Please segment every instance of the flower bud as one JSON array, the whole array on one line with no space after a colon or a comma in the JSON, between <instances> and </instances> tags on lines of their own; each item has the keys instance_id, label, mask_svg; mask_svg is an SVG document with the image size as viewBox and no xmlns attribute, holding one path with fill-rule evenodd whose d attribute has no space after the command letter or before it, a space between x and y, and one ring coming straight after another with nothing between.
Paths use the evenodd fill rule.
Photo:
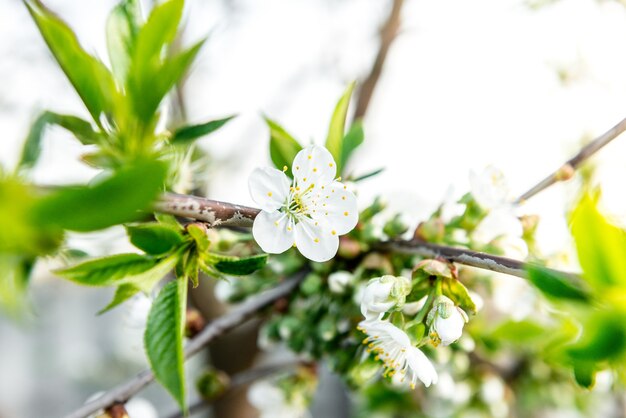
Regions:
<instances>
[{"instance_id":1,"label":"flower bud","mask_svg":"<svg viewBox=\"0 0 626 418\"><path fill-rule=\"evenodd\" d=\"M389 275L385 275L371 280L365 289L361 303L361 311L366 320L370 320L379 319L386 312L394 308L401 308L404 304L406 297L411 292L411 281L404 277L397 277Z\"/></svg>"},{"instance_id":2,"label":"flower bud","mask_svg":"<svg viewBox=\"0 0 626 418\"><path fill-rule=\"evenodd\" d=\"M331 292L337 294L343 294L348 286L352 283L353 278L352 274L346 271L338 271L333 273L328 276L328 285Z\"/></svg>"},{"instance_id":3,"label":"flower bud","mask_svg":"<svg viewBox=\"0 0 626 418\"><path fill-rule=\"evenodd\" d=\"M429 312L427 322L430 326L430 336L434 345L442 344L446 346L454 342L460 338L462 334L463 327L468 320L467 314L460 308L454 305L453 301L447 297L442 295L437 298L431 311Z\"/></svg>"}]
</instances>

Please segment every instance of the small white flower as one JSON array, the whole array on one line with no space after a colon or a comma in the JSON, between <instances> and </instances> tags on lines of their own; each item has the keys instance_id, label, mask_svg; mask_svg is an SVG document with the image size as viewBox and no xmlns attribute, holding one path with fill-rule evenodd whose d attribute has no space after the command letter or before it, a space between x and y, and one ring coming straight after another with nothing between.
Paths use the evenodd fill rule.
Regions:
<instances>
[{"instance_id":1,"label":"small white flower","mask_svg":"<svg viewBox=\"0 0 626 418\"><path fill-rule=\"evenodd\" d=\"M361 311L366 320L377 320L394 307L401 307L404 303L406 296L411 292L411 284L410 280L404 277L398 277L386 275L381 277L370 280L363 293L361 301Z\"/></svg>"},{"instance_id":2,"label":"small white flower","mask_svg":"<svg viewBox=\"0 0 626 418\"><path fill-rule=\"evenodd\" d=\"M394 377L397 373L401 376L400 381L409 380L411 388L415 388L418 378L426 387L437 383L438 375L433 365L423 352L411 344L410 340L406 333L387 321L362 321L358 328L369 336L362 342L367 345L369 350L377 354L377 359L382 360L386 368L384 375Z\"/></svg>"},{"instance_id":3,"label":"small white flower","mask_svg":"<svg viewBox=\"0 0 626 418\"><path fill-rule=\"evenodd\" d=\"M459 307L454 305L454 302L444 295L438 297L433 307L428 316L428 322L430 325L430 335L432 340L436 343L440 343L446 346L456 341L461 337L464 325L468 322L468 315Z\"/></svg>"},{"instance_id":4,"label":"small white flower","mask_svg":"<svg viewBox=\"0 0 626 418\"><path fill-rule=\"evenodd\" d=\"M340 294L344 293L347 287L349 286L353 279L353 275L349 272L345 271L336 271L328 276L328 284L329 288L332 293Z\"/></svg>"},{"instance_id":5,"label":"small white flower","mask_svg":"<svg viewBox=\"0 0 626 418\"><path fill-rule=\"evenodd\" d=\"M304 402L289 402L286 395L283 390L270 382L266 380L259 380L251 385L248 391L248 400L252 406L259 410L259 418L308 418L310 415ZM300 400L299 397L296 401Z\"/></svg>"},{"instance_id":6,"label":"small white flower","mask_svg":"<svg viewBox=\"0 0 626 418\"><path fill-rule=\"evenodd\" d=\"M480 206L487 211L501 206L508 203L509 189L504 176L500 170L492 166L488 166L479 174L472 170L469 175L470 185L470 190L473 197Z\"/></svg>"},{"instance_id":7,"label":"small white flower","mask_svg":"<svg viewBox=\"0 0 626 418\"><path fill-rule=\"evenodd\" d=\"M262 210L254 221L252 233L257 243L266 253L281 253L295 245L304 256L314 261L321 262L330 260L338 252L339 236L347 233L355 227L358 221L358 215L356 197L345 185L335 179L336 173L336 163L327 148L311 145L298 152L293 162L292 171L294 178L292 183L283 171L272 168L256 168L249 178L249 189L252 197Z\"/></svg>"}]
</instances>

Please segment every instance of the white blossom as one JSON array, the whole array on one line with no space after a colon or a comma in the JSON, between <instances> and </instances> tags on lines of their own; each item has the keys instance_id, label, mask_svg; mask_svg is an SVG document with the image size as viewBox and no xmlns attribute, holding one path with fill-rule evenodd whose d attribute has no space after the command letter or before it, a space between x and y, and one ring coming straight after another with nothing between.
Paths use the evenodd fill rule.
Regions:
<instances>
[{"instance_id":1,"label":"white blossom","mask_svg":"<svg viewBox=\"0 0 626 418\"><path fill-rule=\"evenodd\" d=\"M376 320L382 318L383 314L395 307L399 307L403 305L406 297L410 292L411 288L411 284L410 280L404 277L398 277L386 275L381 277L370 280L363 293L361 301L361 311L366 320Z\"/></svg>"},{"instance_id":2,"label":"white blossom","mask_svg":"<svg viewBox=\"0 0 626 418\"><path fill-rule=\"evenodd\" d=\"M266 380L260 380L253 383L248 390L247 398L251 405L258 409L260 418L306 418L310 417L310 413L308 412L306 402L300 397L295 397L289 402L284 391L280 388Z\"/></svg>"},{"instance_id":3,"label":"white blossom","mask_svg":"<svg viewBox=\"0 0 626 418\"><path fill-rule=\"evenodd\" d=\"M441 342L442 345L446 346L456 341L461 337L463 328L468 321L468 316L460 307L455 306L454 302L444 295L438 297L433 307L428 316L428 322L430 325L430 335L433 340L437 342Z\"/></svg>"},{"instance_id":4,"label":"white blossom","mask_svg":"<svg viewBox=\"0 0 626 418\"><path fill-rule=\"evenodd\" d=\"M347 271L338 271L331 273L328 277L328 284L329 288L332 293L340 294L344 293L347 287L349 286L353 279L353 275Z\"/></svg>"},{"instance_id":5,"label":"white blossom","mask_svg":"<svg viewBox=\"0 0 626 418\"><path fill-rule=\"evenodd\" d=\"M249 178L249 189L253 199L261 209L254 222L252 232L257 243L266 253L281 253L295 245L304 256L314 261L321 262L329 260L337 253L339 242L339 236L347 233L355 227L358 221L358 215L356 197L347 187L336 179L336 164L328 149L311 144L296 155L292 165L293 181L290 181L284 172L273 168L256 168Z\"/></svg>"},{"instance_id":6,"label":"white blossom","mask_svg":"<svg viewBox=\"0 0 626 418\"><path fill-rule=\"evenodd\" d=\"M359 329L364 332L368 337L362 342L367 345L368 350L377 354L377 359L382 360L386 368L385 375L397 379L396 375L400 375L399 382L409 381L411 388L415 388L418 378L426 387L437 383L438 375L433 365L423 352L411 344L408 334L387 321L362 321L359 325Z\"/></svg>"},{"instance_id":7,"label":"white blossom","mask_svg":"<svg viewBox=\"0 0 626 418\"><path fill-rule=\"evenodd\" d=\"M469 175L470 185L470 191L474 199L483 209L488 210L497 208L508 203L509 193L509 189L505 178L502 172L498 169L492 166L488 166L479 174L472 170Z\"/></svg>"}]
</instances>

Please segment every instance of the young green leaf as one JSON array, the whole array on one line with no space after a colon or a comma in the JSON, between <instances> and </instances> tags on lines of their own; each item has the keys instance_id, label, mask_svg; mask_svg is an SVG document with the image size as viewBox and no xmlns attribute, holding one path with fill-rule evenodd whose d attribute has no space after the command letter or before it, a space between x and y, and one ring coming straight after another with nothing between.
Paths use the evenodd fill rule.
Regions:
<instances>
[{"instance_id":1,"label":"young green leaf","mask_svg":"<svg viewBox=\"0 0 626 418\"><path fill-rule=\"evenodd\" d=\"M100 315L111 310L112 309L131 298L141 290L135 286L131 284L123 284L118 286L116 290L113 298L109 304L98 312L97 315Z\"/></svg>"},{"instance_id":2,"label":"young green leaf","mask_svg":"<svg viewBox=\"0 0 626 418\"><path fill-rule=\"evenodd\" d=\"M593 362L581 361L575 361L573 366L574 376L576 381L578 385L587 389L592 388L595 383L595 366Z\"/></svg>"},{"instance_id":3,"label":"young green leaf","mask_svg":"<svg viewBox=\"0 0 626 418\"><path fill-rule=\"evenodd\" d=\"M590 300L590 296L588 292L582 289L578 285L574 284L568 276L555 270L548 269L538 265L530 264L526 267L528 274L528 280L536 287L547 296L554 299L571 300L573 301L586 302Z\"/></svg>"},{"instance_id":4,"label":"young green leaf","mask_svg":"<svg viewBox=\"0 0 626 418\"><path fill-rule=\"evenodd\" d=\"M208 250L210 245L210 241L207 235L206 228L201 225L195 224L191 224L187 226L187 232L191 237L195 243L199 253L204 253Z\"/></svg>"},{"instance_id":5,"label":"young green leaf","mask_svg":"<svg viewBox=\"0 0 626 418\"><path fill-rule=\"evenodd\" d=\"M106 31L107 48L114 75L122 85L125 81L129 68L139 30L141 25L141 9L139 0L122 0L111 12L107 20Z\"/></svg>"},{"instance_id":6,"label":"young green leaf","mask_svg":"<svg viewBox=\"0 0 626 418\"><path fill-rule=\"evenodd\" d=\"M33 215L40 224L48 225L52 224L67 229L77 231L92 231L123 223L137 220L141 215L138 211L147 209L161 190L166 172L165 164L157 161L143 161L117 171L110 177L92 186L69 187L58 190L40 200L34 209Z\"/></svg>"},{"instance_id":7,"label":"young green leaf","mask_svg":"<svg viewBox=\"0 0 626 418\"><path fill-rule=\"evenodd\" d=\"M291 165L296 155L302 148L299 142L287 132L284 128L274 121L264 116L264 118L270 130L270 141L269 146L271 159L277 169L281 170L285 167L290 168L286 173L291 176Z\"/></svg>"},{"instance_id":8,"label":"young green leaf","mask_svg":"<svg viewBox=\"0 0 626 418\"><path fill-rule=\"evenodd\" d=\"M27 289L33 267L35 263L36 259L0 254L0 309L9 315L17 318L23 313L27 304L26 299Z\"/></svg>"},{"instance_id":9,"label":"young green leaf","mask_svg":"<svg viewBox=\"0 0 626 418\"><path fill-rule=\"evenodd\" d=\"M326 147L333 156L338 165L338 172L341 173L343 157L344 138L345 124L350 100L355 84L353 81L348 87L339 100L332 115L326 142Z\"/></svg>"},{"instance_id":10,"label":"young green leaf","mask_svg":"<svg viewBox=\"0 0 626 418\"><path fill-rule=\"evenodd\" d=\"M155 255L161 255L170 252L185 240L179 230L172 227L156 223L144 224L126 226L127 233L132 244L148 254Z\"/></svg>"},{"instance_id":11,"label":"young green leaf","mask_svg":"<svg viewBox=\"0 0 626 418\"><path fill-rule=\"evenodd\" d=\"M571 357L576 360L593 361L593 362L613 359L617 358L626 352L626 326L624 320L626 319L622 313L616 311L598 313L588 320L580 340L575 346L569 348L568 352Z\"/></svg>"},{"instance_id":12,"label":"young green leaf","mask_svg":"<svg viewBox=\"0 0 626 418\"><path fill-rule=\"evenodd\" d=\"M126 253L90 260L65 269L58 270L54 273L79 284L93 286L108 286L118 284L124 279L128 280L129 277L137 276L150 270L157 265L158 260L153 258L131 253Z\"/></svg>"},{"instance_id":13,"label":"young green leaf","mask_svg":"<svg viewBox=\"0 0 626 418\"><path fill-rule=\"evenodd\" d=\"M597 208L598 196L584 194L571 216L571 229L576 245L578 255L584 278L598 291L614 286L626 286L626 233L621 229L607 221L604 215Z\"/></svg>"},{"instance_id":14,"label":"young green leaf","mask_svg":"<svg viewBox=\"0 0 626 418\"><path fill-rule=\"evenodd\" d=\"M268 257L267 254L263 254L245 258L241 258L211 254L211 258L217 260L214 265L215 268L222 273L230 275L246 275L251 274L264 267L267 262Z\"/></svg>"},{"instance_id":15,"label":"young green leaf","mask_svg":"<svg viewBox=\"0 0 626 418\"><path fill-rule=\"evenodd\" d=\"M41 149L41 143L46 127L53 125L58 125L73 133L76 138L83 144L93 144L101 142L103 135L95 131L89 122L75 116L58 114L53 112L46 111L39 116L32 125L23 147L19 165L20 168L30 168L35 165L40 155Z\"/></svg>"},{"instance_id":16,"label":"young green leaf","mask_svg":"<svg viewBox=\"0 0 626 418\"><path fill-rule=\"evenodd\" d=\"M364 133L362 123L360 120L354 122L348 131L343 139L341 151L341 157L340 166L345 169L348 161L355 149L363 143L364 139Z\"/></svg>"},{"instance_id":17,"label":"young green leaf","mask_svg":"<svg viewBox=\"0 0 626 418\"><path fill-rule=\"evenodd\" d=\"M117 92L115 82L111 74L104 64L86 52L81 46L72 30L60 19L49 10L38 0L27 0L26 5L53 55L83 101L96 123L100 125L101 115L106 114L112 114Z\"/></svg>"},{"instance_id":18,"label":"young green leaf","mask_svg":"<svg viewBox=\"0 0 626 418\"><path fill-rule=\"evenodd\" d=\"M233 115L226 118L215 120L200 124L184 126L176 130L173 135L170 142L175 145L189 145L196 139L209 134L219 129L236 116Z\"/></svg>"},{"instance_id":19,"label":"young green leaf","mask_svg":"<svg viewBox=\"0 0 626 418\"><path fill-rule=\"evenodd\" d=\"M159 61L166 48L175 38L180 20L183 12L184 0L167 0L154 7L146 22L140 30L137 36L136 45L132 59L132 64L135 68L135 70L140 69L142 65L150 65L155 61ZM139 72L139 76L144 75Z\"/></svg>"},{"instance_id":20,"label":"young green leaf","mask_svg":"<svg viewBox=\"0 0 626 418\"><path fill-rule=\"evenodd\" d=\"M444 280L443 293L447 296L462 308L465 312L472 313L476 313L476 308L475 304L471 298L467 289L459 280L452 278L453 279L448 278Z\"/></svg>"},{"instance_id":21,"label":"young green leaf","mask_svg":"<svg viewBox=\"0 0 626 418\"><path fill-rule=\"evenodd\" d=\"M183 410L186 410L185 393L184 360L183 339L185 327L185 318L188 281L183 277L167 284L160 292L152 306L148 316L146 330L144 336L144 343L148 359L157 379L171 394Z\"/></svg>"}]
</instances>

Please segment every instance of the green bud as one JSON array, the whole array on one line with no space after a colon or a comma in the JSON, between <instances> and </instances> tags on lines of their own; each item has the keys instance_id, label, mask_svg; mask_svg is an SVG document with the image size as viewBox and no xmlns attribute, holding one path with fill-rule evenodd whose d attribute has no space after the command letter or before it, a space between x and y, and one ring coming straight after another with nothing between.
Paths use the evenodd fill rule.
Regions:
<instances>
[{"instance_id":1,"label":"green bud","mask_svg":"<svg viewBox=\"0 0 626 418\"><path fill-rule=\"evenodd\" d=\"M213 369L209 369L200 376L196 382L196 387L198 392L203 399L208 402L212 401L221 396L230 386L230 379L227 374L219 370Z\"/></svg>"}]
</instances>

